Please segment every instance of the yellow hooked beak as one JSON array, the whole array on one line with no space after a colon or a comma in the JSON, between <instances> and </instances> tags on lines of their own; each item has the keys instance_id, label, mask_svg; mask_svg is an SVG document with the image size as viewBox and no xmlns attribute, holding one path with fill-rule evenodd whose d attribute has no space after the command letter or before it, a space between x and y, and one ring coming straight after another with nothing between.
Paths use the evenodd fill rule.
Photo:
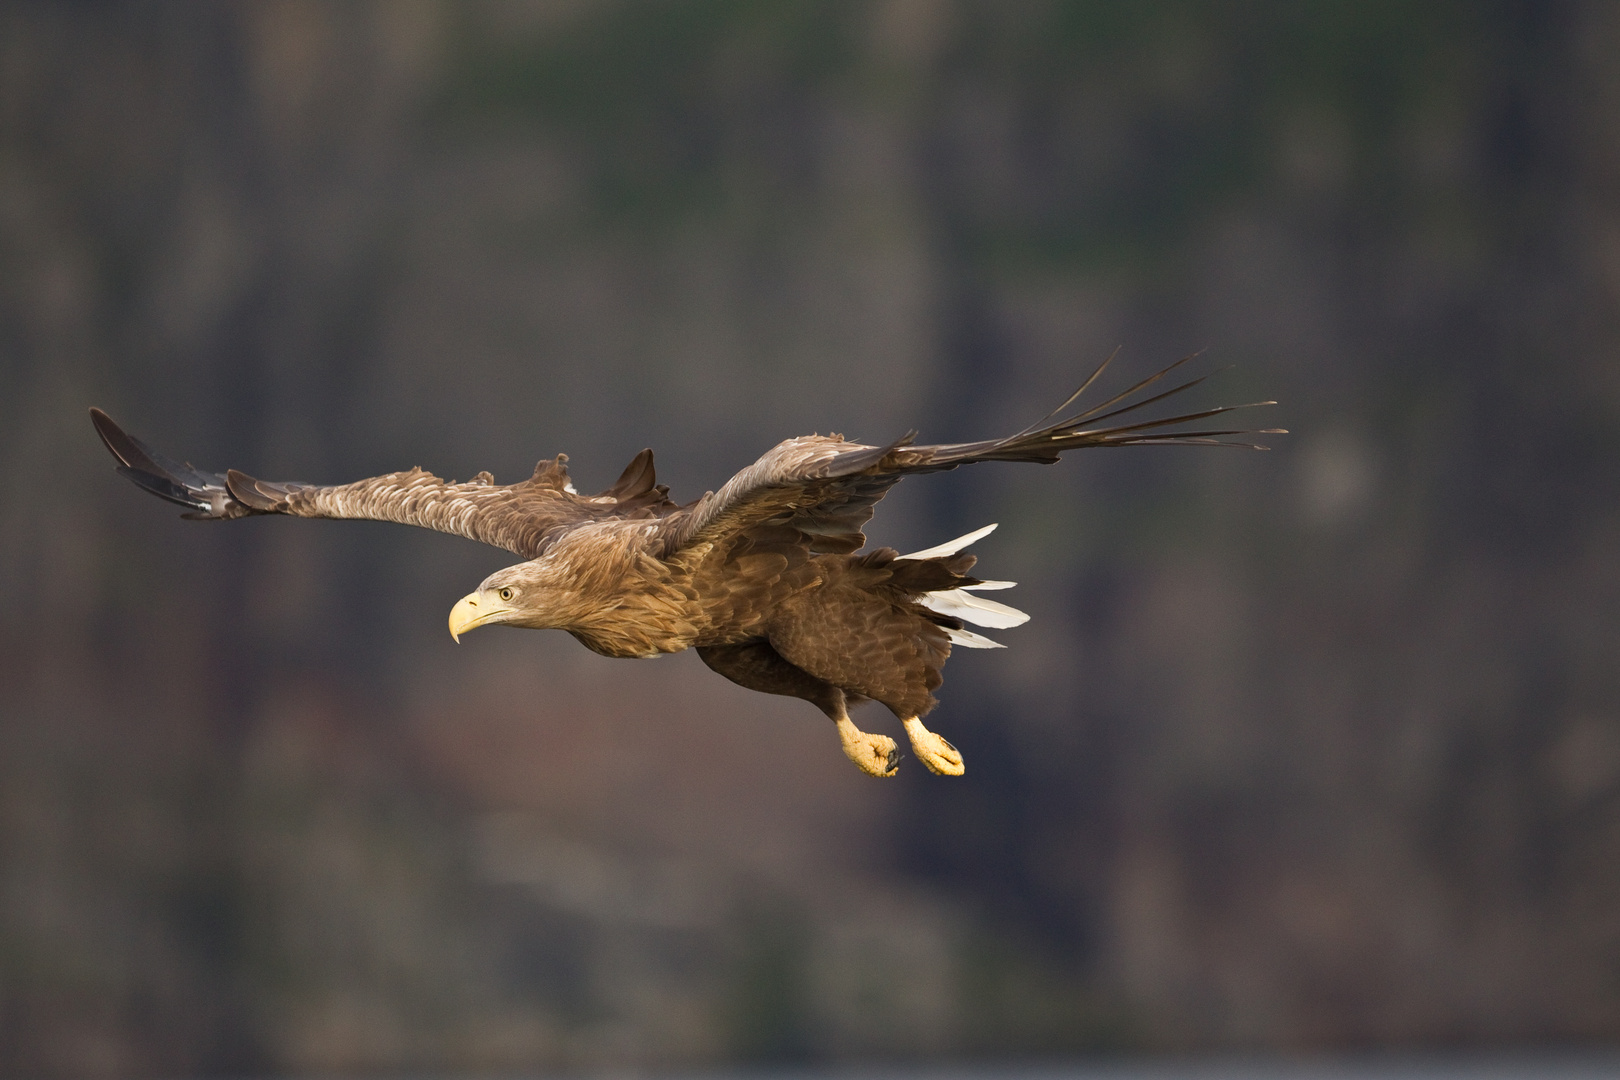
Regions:
<instances>
[{"instance_id":1,"label":"yellow hooked beak","mask_svg":"<svg viewBox=\"0 0 1620 1080\"><path fill-rule=\"evenodd\" d=\"M461 634L491 621L505 621L501 618L512 610L494 591L480 590L460 599L451 610L448 621L450 633L458 643Z\"/></svg>"}]
</instances>

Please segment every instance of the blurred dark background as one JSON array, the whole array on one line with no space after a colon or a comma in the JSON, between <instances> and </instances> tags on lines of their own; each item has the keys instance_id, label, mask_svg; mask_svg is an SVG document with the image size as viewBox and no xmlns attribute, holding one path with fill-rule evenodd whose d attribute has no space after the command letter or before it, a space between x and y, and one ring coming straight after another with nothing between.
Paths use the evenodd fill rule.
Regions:
<instances>
[{"instance_id":1,"label":"blurred dark background","mask_svg":"<svg viewBox=\"0 0 1620 1080\"><path fill-rule=\"evenodd\" d=\"M1620 12L1610 2L1015 0L7 4L0 13L0 1071L25 1076L671 1068L1211 1051L1306 1052L1608 1044L1620 1036ZM582 489L605 487L644 445L683 502L794 433L992 437L1040 416L1118 345L1117 383L1207 346L1208 403L1278 397L1263 422L1293 428L1270 455L1180 449L1073 455L1058 467L992 466L908 482L881 507L872 540L919 548L997 520L980 565L1035 616L1003 652L957 654L933 725L965 752L967 777L943 781L908 760L888 784L858 775L812 707L738 690L689 657L604 661L559 634L483 632L454 647L443 627L450 604L510 557L457 539L362 522L187 523L116 476L85 415L93 403L173 455L280 479L340 481L411 466L509 481L563 450Z\"/></svg>"}]
</instances>

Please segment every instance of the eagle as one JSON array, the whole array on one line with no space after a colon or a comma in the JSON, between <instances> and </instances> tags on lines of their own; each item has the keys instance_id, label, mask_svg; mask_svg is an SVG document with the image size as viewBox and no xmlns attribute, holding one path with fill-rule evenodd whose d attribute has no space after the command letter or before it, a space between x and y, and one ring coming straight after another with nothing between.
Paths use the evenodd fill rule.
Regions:
<instances>
[{"instance_id":1,"label":"eagle","mask_svg":"<svg viewBox=\"0 0 1620 1080\"><path fill-rule=\"evenodd\" d=\"M864 528L887 491L907 476L988 461L1055 463L1069 449L1147 445L1219 445L1266 449L1235 437L1286 433L1281 429L1190 429L1184 426L1271 400L1140 420L1129 414L1189 390L1209 375L1158 388L1189 356L1086 409L1076 405L1113 360L1106 358L1060 406L1029 427L1001 439L919 446L915 430L878 446L818 434L786 439L713 491L679 505L656 480L652 450L641 450L606 491L582 496L570 481L565 454L539 461L527 480L502 486L486 471L465 482L445 481L419 467L340 485L261 480L235 469L210 474L162 455L92 407L91 420L122 474L146 491L189 509L188 520L223 521L262 515L391 521L449 533L502 548L523 560L494 573L452 607L448 621L452 638L486 625L565 629L587 648L610 658L646 658L693 648L708 667L747 689L805 699L833 720L845 756L871 777L895 776L900 756L895 738L860 730L849 717L850 706L875 699L898 717L916 757L936 775L962 775L963 755L924 725L952 647L996 649L1002 645L967 627L1010 628L1028 621L1026 613L981 595L1015 585L971 575L977 558L964 550L996 528L994 523L934 547L904 555L887 546L865 551Z\"/></svg>"}]
</instances>

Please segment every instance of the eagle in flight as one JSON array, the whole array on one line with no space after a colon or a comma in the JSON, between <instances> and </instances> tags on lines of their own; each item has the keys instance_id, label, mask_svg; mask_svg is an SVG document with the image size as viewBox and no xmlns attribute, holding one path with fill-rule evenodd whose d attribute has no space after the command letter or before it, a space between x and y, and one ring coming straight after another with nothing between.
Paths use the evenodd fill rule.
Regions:
<instances>
[{"instance_id":1,"label":"eagle in flight","mask_svg":"<svg viewBox=\"0 0 1620 1080\"><path fill-rule=\"evenodd\" d=\"M656 481L651 449L636 455L613 486L597 495L580 495L569 480L565 455L539 462L528 480L499 486L486 471L461 484L416 469L333 486L260 480L237 470L211 474L164 457L92 407L92 422L124 475L146 491L189 508L188 519L226 520L266 514L398 522L450 533L506 549L524 560L491 575L449 612L451 636L491 624L566 630L590 650L614 658L650 657L694 647L708 667L747 689L806 699L834 721L845 755L872 777L894 776L899 756L894 738L860 731L848 716L849 705L878 700L899 718L917 757L935 774L960 775L965 769L958 749L924 726L951 649L1002 647L965 625L1004 629L1027 622L1027 614L980 595L1014 585L969 575L977 559L963 550L997 526L990 525L935 547L903 556L889 547L860 552L875 504L904 477L983 461L1054 462L1068 449L1154 444L1259 446L1231 438L1282 430L1188 430L1184 425L1264 402L1221 407L1143 421L1126 415L1192 388L1208 376L1149 393L1190 356L1105 401L1065 416L1108 366L1106 359L1073 395L1044 419L1006 438L960 444L916 445L914 431L878 447L820 434L785 440L713 492L679 506Z\"/></svg>"}]
</instances>

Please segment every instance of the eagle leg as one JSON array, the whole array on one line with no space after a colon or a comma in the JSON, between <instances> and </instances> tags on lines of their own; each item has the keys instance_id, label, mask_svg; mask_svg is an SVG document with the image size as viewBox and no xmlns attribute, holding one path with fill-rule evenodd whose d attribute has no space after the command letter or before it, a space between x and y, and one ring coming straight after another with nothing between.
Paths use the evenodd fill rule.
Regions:
<instances>
[{"instance_id":1,"label":"eagle leg","mask_svg":"<svg viewBox=\"0 0 1620 1080\"><path fill-rule=\"evenodd\" d=\"M961 754L954 746L942 737L926 728L917 716L902 719L902 721L915 754L929 770L939 775L958 776L964 774L965 768Z\"/></svg>"},{"instance_id":2,"label":"eagle leg","mask_svg":"<svg viewBox=\"0 0 1620 1080\"><path fill-rule=\"evenodd\" d=\"M896 742L892 738L860 731L848 716L847 705L865 700L811 675L783 658L767 640L756 639L732 645L698 646L697 652L705 664L721 675L743 687L761 692L801 698L814 704L835 722L845 755L867 774L878 777L894 776L897 770L899 755Z\"/></svg>"},{"instance_id":3,"label":"eagle leg","mask_svg":"<svg viewBox=\"0 0 1620 1080\"><path fill-rule=\"evenodd\" d=\"M861 770L875 777L893 777L897 772L899 756L896 741L888 736L863 732L856 727L844 710L835 719L844 754Z\"/></svg>"}]
</instances>

